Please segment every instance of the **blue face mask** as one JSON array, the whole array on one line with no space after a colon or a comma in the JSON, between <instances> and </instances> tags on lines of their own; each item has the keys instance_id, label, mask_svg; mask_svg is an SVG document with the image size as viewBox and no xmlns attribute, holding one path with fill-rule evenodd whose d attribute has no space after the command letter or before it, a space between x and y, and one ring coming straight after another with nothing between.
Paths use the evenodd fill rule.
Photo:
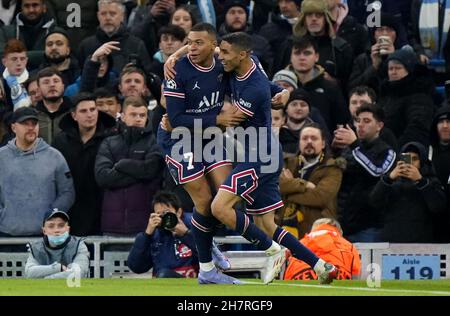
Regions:
<instances>
[{"instance_id":1,"label":"blue face mask","mask_svg":"<svg viewBox=\"0 0 450 316\"><path fill-rule=\"evenodd\" d=\"M47 237L50 245L53 247L58 246L62 244L66 241L69 236L69 232L67 231L61 235L57 236L48 235Z\"/></svg>"}]
</instances>

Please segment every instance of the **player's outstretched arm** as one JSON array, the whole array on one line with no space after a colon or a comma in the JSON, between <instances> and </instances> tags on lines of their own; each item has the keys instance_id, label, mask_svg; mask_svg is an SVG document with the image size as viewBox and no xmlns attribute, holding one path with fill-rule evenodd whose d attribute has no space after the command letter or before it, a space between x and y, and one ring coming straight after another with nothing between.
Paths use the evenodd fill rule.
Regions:
<instances>
[{"instance_id":1,"label":"player's outstretched arm","mask_svg":"<svg viewBox=\"0 0 450 316\"><path fill-rule=\"evenodd\" d=\"M288 101L290 96L290 92L288 90L284 89L284 90L276 94L275 95L271 100L272 108L276 110L281 109L283 109Z\"/></svg>"}]
</instances>

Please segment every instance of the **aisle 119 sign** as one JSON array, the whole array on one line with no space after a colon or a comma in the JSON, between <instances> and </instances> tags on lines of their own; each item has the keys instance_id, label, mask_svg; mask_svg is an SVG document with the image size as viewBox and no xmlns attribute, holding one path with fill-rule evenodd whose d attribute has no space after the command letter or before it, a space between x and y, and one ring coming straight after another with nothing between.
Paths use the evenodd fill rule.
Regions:
<instances>
[{"instance_id":1,"label":"aisle 119 sign","mask_svg":"<svg viewBox=\"0 0 450 316\"><path fill-rule=\"evenodd\" d=\"M383 255L382 260L382 278L385 280L409 280L432 279L440 279L440 255Z\"/></svg>"}]
</instances>

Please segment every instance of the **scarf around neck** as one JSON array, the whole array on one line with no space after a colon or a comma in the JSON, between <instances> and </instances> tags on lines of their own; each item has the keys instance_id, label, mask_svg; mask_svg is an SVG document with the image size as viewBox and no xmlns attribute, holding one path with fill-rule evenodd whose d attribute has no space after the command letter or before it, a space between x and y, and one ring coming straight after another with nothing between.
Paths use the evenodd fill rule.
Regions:
<instances>
[{"instance_id":1,"label":"scarf around neck","mask_svg":"<svg viewBox=\"0 0 450 316\"><path fill-rule=\"evenodd\" d=\"M18 77L17 75L17 81L21 84L22 84L26 81L27 81L29 77L29 74L26 68ZM3 73L3 77L6 81L6 78L10 76L10 74L8 70L6 68Z\"/></svg>"}]
</instances>

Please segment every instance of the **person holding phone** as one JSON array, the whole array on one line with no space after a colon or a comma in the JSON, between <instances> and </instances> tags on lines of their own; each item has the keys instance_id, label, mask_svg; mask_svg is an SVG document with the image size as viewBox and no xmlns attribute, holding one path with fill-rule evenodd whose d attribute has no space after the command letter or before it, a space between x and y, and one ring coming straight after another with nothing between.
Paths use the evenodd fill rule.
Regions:
<instances>
[{"instance_id":1,"label":"person holding phone","mask_svg":"<svg viewBox=\"0 0 450 316\"><path fill-rule=\"evenodd\" d=\"M394 15L383 12L380 17L380 24L371 28L370 30L372 41L372 46L365 52L357 56L354 61L348 85L350 89L362 85L368 86L379 93L379 83L387 76L383 71L387 68L386 61L389 54L407 45L407 42L403 40L402 34L406 34L404 28Z\"/></svg>"},{"instance_id":2,"label":"person holding phone","mask_svg":"<svg viewBox=\"0 0 450 316\"><path fill-rule=\"evenodd\" d=\"M379 181L371 193L370 200L372 206L383 211L383 222L384 226L381 233L382 241L401 243L425 243L433 241L433 225L432 218L433 214L440 214L446 208L446 198L444 188L436 176L430 160L428 159L425 147L417 142L411 142L403 146L397 165L390 173L386 173Z\"/></svg>"}]
</instances>

